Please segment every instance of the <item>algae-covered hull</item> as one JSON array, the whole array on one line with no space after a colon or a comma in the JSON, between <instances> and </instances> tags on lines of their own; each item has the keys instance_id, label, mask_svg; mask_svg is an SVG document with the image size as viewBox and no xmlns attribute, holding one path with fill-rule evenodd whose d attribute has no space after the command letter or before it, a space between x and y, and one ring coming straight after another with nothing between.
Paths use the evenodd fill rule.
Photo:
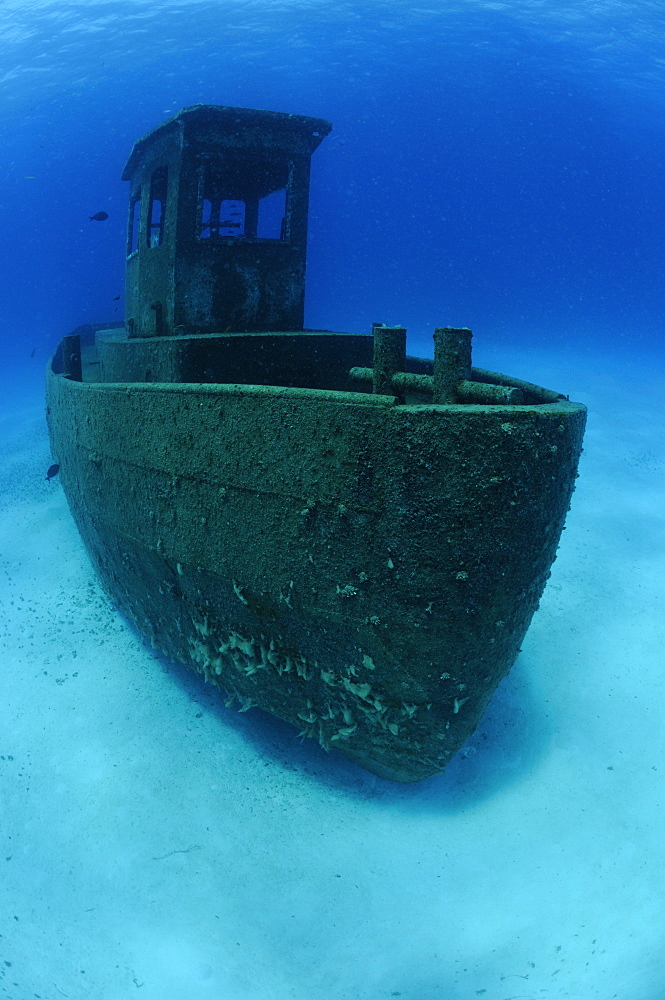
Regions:
<instances>
[{"instance_id":1,"label":"algae-covered hull","mask_svg":"<svg viewBox=\"0 0 665 1000\"><path fill-rule=\"evenodd\" d=\"M258 384L85 381L49 370L47 390L48 416L53 453L75 521L109 594L157 648L194 668L238 702L241 710L257 705L298 726L299 730L382 776L412 782L441 771L475 728L495 687L512 665L546 583L572 493L584 426L584 408L546 391L524 394L522 405L427 402L421 392L408 396Z\"/></svg>"}]
</instances>

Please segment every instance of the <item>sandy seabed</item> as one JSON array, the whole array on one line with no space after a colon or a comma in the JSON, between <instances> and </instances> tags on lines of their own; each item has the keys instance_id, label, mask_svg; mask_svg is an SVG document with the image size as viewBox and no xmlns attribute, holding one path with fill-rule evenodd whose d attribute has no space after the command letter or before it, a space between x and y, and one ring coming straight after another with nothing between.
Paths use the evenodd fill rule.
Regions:
<instances>
[{"instance_id":1,"label":"sandy seabed","mask_svg":"<svg viewBox=\"0 0 665 1000\"><path fill-rule=\"evenodd\" d=\"M580 479L550 582L516 664L497 692L477 732L444 774L414 786L397 786L366 773L259 711L237 714L203 680L149 650L103 593L72 522L59 481L44 481L51 460L38 392L7 397L0 415L0 836L0 999L38 1000L384 1000L661 1000L665 995L665 758L665 425L661 386L623 361L542 356L477 361L567 392L591 408Z\"/></svg>"}]
</instances>

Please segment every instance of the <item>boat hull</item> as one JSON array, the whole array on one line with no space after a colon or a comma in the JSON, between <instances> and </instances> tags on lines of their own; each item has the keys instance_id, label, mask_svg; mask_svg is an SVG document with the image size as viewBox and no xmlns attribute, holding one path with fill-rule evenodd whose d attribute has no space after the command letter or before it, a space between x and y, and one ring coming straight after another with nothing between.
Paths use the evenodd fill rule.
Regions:
<instances>
[{"instance_id":1,"label":"boat hull","mask_svg":"<svg viewBox=\"0 0 665 1000\"><path fill-rule=\"evenodd\" d=\"M256 385L84 383L50 371L47 380L48 419L52 450L74 518L107 591L155 647L199 672L245 709L256 705L298 726L300 731L379 775L399 781L416 781L441 771L474 730L496 686L514 662L549 575L573 489L584 428L585 407L562 400L525 406L400 404L392 396Z\"/></svg>"}]
</instances>

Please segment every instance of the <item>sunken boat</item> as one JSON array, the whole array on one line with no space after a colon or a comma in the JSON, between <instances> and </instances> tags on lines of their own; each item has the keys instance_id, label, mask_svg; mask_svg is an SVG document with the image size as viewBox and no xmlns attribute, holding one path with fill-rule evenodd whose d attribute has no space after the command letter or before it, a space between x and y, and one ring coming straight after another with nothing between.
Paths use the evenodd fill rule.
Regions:
<instances>
[{"instance_id":1,"label":"sunken boat","mask_svg":"<svg viewBox=\"0 0 665 1000\"><path fill-rule=\"evenodd\" d=\"M329 122L305 116L201 104L185 109L136 142L123 173L130 186L124 326L84 326L61 341L47 372L47 414L52 450L74 520L107 592L153 646L197 671L244 711L257 705L380 776L409 783L441 772L475 729L492 693L513 664L549 576L574 488L586 409L558 392L471 365L471 330L442 327L434 332L433 359L406 356L406 330L379 324L363 335L303 328L310 157L331 129Z\"/></svg>"}]
</instances>

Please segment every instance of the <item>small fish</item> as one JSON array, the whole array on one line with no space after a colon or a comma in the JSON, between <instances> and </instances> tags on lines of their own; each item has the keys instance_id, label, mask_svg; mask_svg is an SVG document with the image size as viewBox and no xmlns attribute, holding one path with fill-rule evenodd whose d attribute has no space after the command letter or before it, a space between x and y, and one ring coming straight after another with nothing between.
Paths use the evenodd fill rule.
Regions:
<instances>
[{"instance_id":1,"label":"small fish","mask_svg":"<svg viewBox=\"0 0 665 1000\"><path fill-rule=\"evenodd\" d=\"M34 347L30 354L30 358L33 358L35 354L36 350Z\"/></svg>"},{"instance_id":2,"label":"small fish","mask_svg":"<svg viewBox=\"0 0 665 1000\"><path fill-rule=\"evenodd\" d=\"M113 301L119 301L121 296L118 295L113 298Z\"/></svg>"},{"instance_id":3,"label":"small fish","mask_svg":"<svg viewBox=\"0 0 665 1000\"><path fill-rule=\"evenodd\" d=\"M109 217L107 212L101 211L93 215L94 216L89 217L90 221L105 221Z\"/></svg>"},{"instance_id":4,"label":"small fish","mask_svg":"<svg viewBox=\"0 0 665 1000\"><path fill-rule=\"evenodd\" d=\"M49 481L56 476L59 472L60 468L59 464L52 464L48 469L46 475L46 480Z\"/></svg>"}]
</instances>

